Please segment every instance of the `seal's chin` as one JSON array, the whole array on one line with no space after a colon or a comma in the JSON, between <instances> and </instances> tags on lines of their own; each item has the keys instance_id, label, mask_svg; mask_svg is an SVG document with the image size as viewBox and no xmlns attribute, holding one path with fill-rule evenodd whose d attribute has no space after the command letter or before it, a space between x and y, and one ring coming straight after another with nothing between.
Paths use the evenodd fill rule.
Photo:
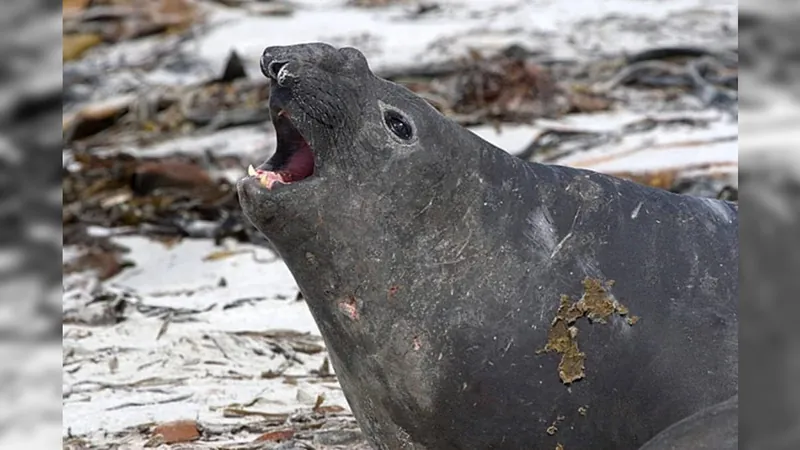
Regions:
<instances>
[{"instance_id":1,"label":"seal's chin","mask_svg":"<svg viewBox=\"0 0 800 450\"><path fill-rule=\"evenodd\" d=\"M307 141L292 123L289 114L284 109L273 114L273 122L277 136L277 147L273 156L265 163L256 169L251 165L248 169L248 176L257 178L264 187L271 190L277 184L288 184L298 182L313 176L315 171L315 157L311 147Z\"/></svg>"}]
</instances>

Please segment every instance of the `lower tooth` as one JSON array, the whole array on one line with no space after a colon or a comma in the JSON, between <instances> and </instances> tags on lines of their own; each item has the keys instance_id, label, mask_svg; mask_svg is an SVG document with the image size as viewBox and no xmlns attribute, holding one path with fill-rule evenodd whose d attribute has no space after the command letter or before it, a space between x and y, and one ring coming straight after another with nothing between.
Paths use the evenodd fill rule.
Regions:
<instances>
[{"instance_id":1,"label":"lower tooth","mask_svg":"<svg viewBox=\"0 0 800 450\"><path fill-rule=\"evenodd\" d=\"M272 172L262 173L262 174L258 175L258 178L261 184L269 189L276 183L287 184L287 182L282 179L282 177Z\"/></svg>"}]
</instances>

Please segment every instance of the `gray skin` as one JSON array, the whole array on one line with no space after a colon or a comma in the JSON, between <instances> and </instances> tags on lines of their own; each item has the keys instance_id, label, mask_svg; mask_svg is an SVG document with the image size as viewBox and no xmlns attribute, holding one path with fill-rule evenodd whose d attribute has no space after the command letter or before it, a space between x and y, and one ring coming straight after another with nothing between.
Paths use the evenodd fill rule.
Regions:
<instances>
[{"instance_id":1,"label":"gray skin","mask_svg":"<svg viewBox=\"0 0 800 450\"><path fill-rule=\"evenodd\" d=\"M344 394L366 437L376 449L554 449L559 442L566 449L636 449L671 424L737 393L738 211L731 203L669 193L587 170L525 162L488 143L444 116L409 90L375 76L359 51L316 43L265 49L261 69L273 79L272 108L284 110L314 150L314 176L267 190L252 176L237 184L244 214L274 245L295 278L324 339ZM578 345L586 355L584 378L566 386L558 377L559 354L541 354L562 293L579 299L584 277L616 281L610 292L642 320L632 326L616 315L604 324L578 321ZM414 133L409 140L400 139L383 120L388 109L402 116ZM546 429L556 421L558 430L551 436ZM278 169L274 158L261 168Z\"/></svg>"},{"instance_id":2,"label":"gray skin","mask_svg":"<svg viewBox=\"0 0 800 450\"><path fill-rule=\"evenodd\" d=\"M642 447L640 450L739 450L738 433L738 396L734 396L729 400L705 409L667 428Z\"/></svg>"}]
</instances>

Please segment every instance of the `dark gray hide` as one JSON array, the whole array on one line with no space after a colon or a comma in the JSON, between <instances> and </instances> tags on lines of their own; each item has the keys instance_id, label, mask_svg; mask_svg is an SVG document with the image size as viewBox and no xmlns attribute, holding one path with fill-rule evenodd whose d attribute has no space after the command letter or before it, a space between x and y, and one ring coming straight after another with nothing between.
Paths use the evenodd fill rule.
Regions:
<instances>
[{"instance_id":1,"label":"dark gray hide","mask_svg":"<svg viewBox=\"0 0 800 450\"><path fill-rule=\"evenodd\" d=\"M251 176L238 185L243 212L276 247L294 276L323 335L335 371L358 422L375 449L555 449L635 449L676 421L733 396L737 390L738 212L733 204L669 193L586 170L527 163L495 147L445 117L407 89L374 76L359 51L318 44L266 48L261 65L282 83L273 82L272 104L286 109L317 155L314 177L267 191ZM562 294L579 299L584 277L616 281L610 292L642 320L632 327L616 315L604 324L579 321L578 346L586 355L585 378L566 386L558 377L559 354L536 354L544 346ZM408 142L393 134L383 121L387 109L402 115L414 131ZM546 431L555 421L557 430L551 435Z\"/></svg>"},{"instance_id":2,"label":"dark gray hide","mask_svg":"<svg viewBox=\"0 0 800 450\"><path fill-rule=\"evenodd\" d=\"M738 396L734 396L729 400L705 409L679 422L663 431L642 447L640 450L738 450Z\"/></svg>"}]
</instances>

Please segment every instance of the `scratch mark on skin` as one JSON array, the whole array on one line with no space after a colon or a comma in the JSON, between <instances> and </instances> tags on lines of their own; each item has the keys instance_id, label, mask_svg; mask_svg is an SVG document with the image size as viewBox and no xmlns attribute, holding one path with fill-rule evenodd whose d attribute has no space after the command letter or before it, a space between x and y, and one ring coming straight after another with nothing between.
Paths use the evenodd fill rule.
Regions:
<instances>
[{"instance_id":1,"label":"scratch mark on skin","mask_svg":"<svg viewBox=\"0 0 800 450\"><path fill-rule=\"evenodd\" d=\"M643 202L639 202L633 211L631 215L631 219L636 219L638 216L642 206L643 206Z\"/></svg>"},{"instance_id":2,"label":"scratch mark on skin","mask_svg":"<svg viewBox=\"0 0 800 450\"><path fill-rule=\"evenodd\" d=\"M467 237L464 242L458 250L455 255L456 258L460 257L462 253L469 243L471 238L472 233L473 229L470 229L470 230Z\"/></svg>"},{"instance_id":3,"label":"scratch mark on skin","mask_svg":"<svg viewBox=\"0 0 800 450\"><path fill-rule=\"evenodd\" d=\"M536 246L543 250L552 252L556 245L556 237L554 229L553 220L552 216L547 208L542 207L534 210L527 216L526 221L529 226L523 233L527 239L531 241Z\"/></svg>"},{"instance_id":4,"label":"scratch mark on skin","mask_svg":"<svg viewBox=\"0 0 800 450\"><path fill-rule=\"evenodd\" d=\"M456 264L468 258L461 256L463 252L469 244L473 230L471 228L463 244L460 246L451 260L431 264L435 267L447 265L451 265ZM472 209L468 207L466 215L468 215Z\"/></svg>"},{"instance_id":5,"label":"scratch mark on skin","mask_svg":"<svg viewBox=\"0 0 800 450\"><path fill-rule=\"evenodd\" d=\"M416 214L415 213L414 218L416 218L420 216L426 212L432 205L433 201L435 200L435 196L433 197L432 197L428 204L424 207Z\"/></svg>"},{"instance_id":6,"label":"scratch mark on skin","mask_svg":"<svg viewBox=\"0 0 800 450\"><path fill-rule=\"evenodd\" d=\"M567 239L569 239L573 234L571 230L557 245L556 247L550 256L550 259L554 258L563 246Z\"/></svg>"},{"instance_id":7,"label":"scratch mark on skin","mask_svg":"<svg viewBox=\"0 0 800 450\"><path fill-rule=\"evenodd\" d=\"M561 249L565 243L572 235L582 208L580 205L573 220L570 230L558 244L550 256L550 259L554 258Z\"/></svg>"},{"instance_id":8,"label":"scratch mark on skin","mask_svg":"<svg viewBox=\"0 0 800 450\"><path fill-rule=\"evenodd\" d=\"M513 335L503 350L502 355L500 356L505 356L505 355L513 344L514 340Z\"/></svg>"},{"instance_id":9,"label":"scratch mark on skin","mask_svg":"<svg viewBox=\"0 0 800 450\"><path fill-rule=\"evenodd\" d=\"M434 267L450 265L456 264L465 260L467 258L463 257L462 257L457 259L453 260L436 263L433 264Z\"/></svg>"},{"instance_id":10,"label":"scratch mark on skin","mask_svg":"<svg viewBox=\"0 0 800 450\"><path fill-rule=\"evenodd\" d=\"M432 198L431 199L426 206L418 211L417 216L420 216L425 213L428 209L429 208L433 205L433 201L435 198L436 197Z\"/></svg>"},{"instance_id":11,"label":"scratch mark on skin","mask_svg":"<svg viewBox=\"0 0 800 450\"><path fill-rule=\"evenodd\" d=\"M731 212L728 208L726 208L725 204L715 200L707 198L701 198L702 201L706 203L709 207L712 213L716 215L721 220L728 223L732 223Z\"/></svg>"}]
</instances>

